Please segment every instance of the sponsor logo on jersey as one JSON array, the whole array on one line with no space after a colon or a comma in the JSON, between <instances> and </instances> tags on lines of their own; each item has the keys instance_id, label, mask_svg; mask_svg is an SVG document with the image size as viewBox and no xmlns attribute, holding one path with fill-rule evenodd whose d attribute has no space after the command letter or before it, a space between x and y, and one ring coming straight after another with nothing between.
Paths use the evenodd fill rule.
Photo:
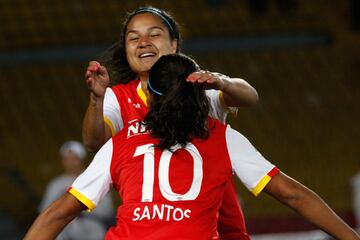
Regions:
<instances>
[{"instance_id":1,"label":"sponsor logo on jersey","mask_svg":"<svg viewBox=\"0 0 360 240\"><path fill-rule=\"evenodd\" d=\"M148 133L148 131L146 131L146 128L144 124L142 124L137 120L131 120L133 121L129 121L128 131L127 136L127 138L137 135L141 134Z\"/></svg>"}]
</instances>

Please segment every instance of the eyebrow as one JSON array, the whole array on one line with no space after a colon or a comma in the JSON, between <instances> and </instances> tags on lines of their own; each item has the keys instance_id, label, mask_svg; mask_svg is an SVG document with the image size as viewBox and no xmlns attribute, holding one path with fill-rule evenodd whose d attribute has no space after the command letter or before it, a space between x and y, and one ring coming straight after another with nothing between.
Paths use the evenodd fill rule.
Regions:
<instances>
[{"instance_id":1,"label":"eyebrow","mask_svg":"<svg viewBox=\"0 0 360 240\"><path fill-rule=\"evenodd\" d=\"M148 30L148 32L154 30L154 29L158 29L164 32L164 29L160 27L156 26L152 27L151 26ZM126 36L127 35L131 33L135 33L135 34L139 32L140 31L134 30L130 30L126 32Z\"/></svg>"}]
</instances>

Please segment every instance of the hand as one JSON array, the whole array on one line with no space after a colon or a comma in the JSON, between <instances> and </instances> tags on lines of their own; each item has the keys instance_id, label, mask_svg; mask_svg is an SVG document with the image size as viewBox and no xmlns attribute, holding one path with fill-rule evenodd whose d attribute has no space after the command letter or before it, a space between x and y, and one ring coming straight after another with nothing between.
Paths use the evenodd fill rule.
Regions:
<instances>
[{"instance_id":1,"label":"hand","mask_svg":"<svg viewBox=\"0 0 360 240\"><path fill-rule=\"evenodd\" d=\"M193 83L204 84L205 88L208 89L224 90L228 85L230 82L230 78L227 76L220 73L214 72L205 71L201 70L202 71L195 72L189 75L186 81L189 82Z\"/></svg>"},{"instance_id":2,"label":"hand","mask_svg":"<svg viewBox=\"0 0 360 240\"><path fill-rule=\"evenodd\" d=\"M101 63L94 61L90 61L85 74L86 83L91 91L95 96L96 97L103 97L105 94L106 88L108 87L110 80L109 75L105 67L100 64Z\"/></svg>"}]
</instances>

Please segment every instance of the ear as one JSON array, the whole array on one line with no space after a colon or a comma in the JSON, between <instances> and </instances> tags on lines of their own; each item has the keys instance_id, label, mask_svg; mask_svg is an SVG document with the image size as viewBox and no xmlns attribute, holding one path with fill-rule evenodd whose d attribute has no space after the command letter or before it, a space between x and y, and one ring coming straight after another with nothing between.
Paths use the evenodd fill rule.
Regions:
<instances>
[{"instance_id":1,"label":"ear","mask_svg":"<svg viewBox=\"0 0 360 240\"><path fill-rule=\"evenodd\" d=\"M178 43L177 39L175 39L171 41L172 53L176 53L178 48Z\"/></svg>"}]
</instances>

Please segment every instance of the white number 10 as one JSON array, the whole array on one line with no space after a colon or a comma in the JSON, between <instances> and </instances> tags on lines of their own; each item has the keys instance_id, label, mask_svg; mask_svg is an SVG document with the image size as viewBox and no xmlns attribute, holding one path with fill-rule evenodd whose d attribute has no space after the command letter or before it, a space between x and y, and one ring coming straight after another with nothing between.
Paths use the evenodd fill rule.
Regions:
<instances>
[{"instance_id":1,"label":"white number 10","mask_svg":"<svg viewBox=\"0 0 360 240\"><path fill-rule=\"evenodd\" d=\"M189 190L183 195L173 192L169 182L169 171L170 161L173 153L167 150L164 150L161 155L159 163L158 177L159 179L159 186L161 193L163 197L170 201L175 201L194 200L199 194L201 187L203 175L202 158L199 152L196 147L192 143L188 143L184 149L192 156L193 160L193 177L191 186ZM144 155L143 175L142 196L142 202L153 202L154 169L154 149L155 149L153 144L148 144L137 147L133 157ZM173 148L173 152L179 149L181 149L181 145L177 145Z\"/></svg>"}]
</instances>

